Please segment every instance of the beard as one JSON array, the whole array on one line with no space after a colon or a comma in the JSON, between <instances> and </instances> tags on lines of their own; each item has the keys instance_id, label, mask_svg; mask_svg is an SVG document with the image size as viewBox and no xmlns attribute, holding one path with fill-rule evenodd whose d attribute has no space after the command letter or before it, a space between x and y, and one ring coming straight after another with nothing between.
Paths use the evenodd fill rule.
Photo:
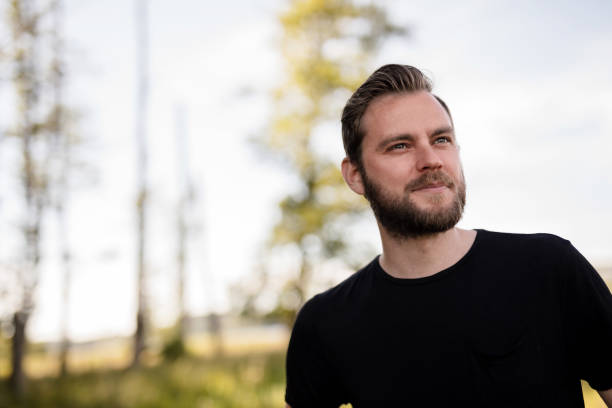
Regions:
<instances>
[{"instance_id":1,"label":"beard","mask_svg":"<svg viewBox=\"0 0 612 408\"><path fill-rule=\"evenodd\" d=\"M461 218L465 204L465 181L462 171L460 179L455 183L450 176L441 171L429 171L407 184L404 190L404 195L398 199L394 197L380 185L369 179L363 167L360 171L364 186L365 194L378 221L390 235L398 239L414 238L432 235L449 230L455 226ZM442 183L455 193L452 202L447 207L437 207L429 210L420 208L410 197L412 191L435 183ZM432 194L429 198L430 203L434 205L440 204L443 199L442 194Z\"/></svg>"}]
</instances>

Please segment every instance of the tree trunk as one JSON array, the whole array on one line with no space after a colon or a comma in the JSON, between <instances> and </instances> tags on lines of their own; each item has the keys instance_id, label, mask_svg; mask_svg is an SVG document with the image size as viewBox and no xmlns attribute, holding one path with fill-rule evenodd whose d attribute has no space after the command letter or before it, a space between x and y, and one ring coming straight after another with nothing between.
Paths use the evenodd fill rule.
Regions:
<instances>
[{"instance_id":1,"label":"tree trunk","mask_svg":"<svg viewBox=\"0 0 612 408\"><path fill-rule=\"evenodd\" d=\"M137 102L135 126L135 133L137 148L138 191L137 210L138 223L137 228L138 253L137 278L137 304L136 329L134 335L134 346L131 367L139 366L142 353L146 345L145 341L147 320L146 293L146 229L148 196L147 169L148 156L147 148L148 74L148 0L136 0L137 59Z\"/></svg>"},{"instance_id":2,"label":"tree trunk","mask_svg":"<svg viewBox=\"0 0 612 408\"><path fill-rule=\"evenodd\" d=\"M25 353L26 343L25 331L28 318L26 314L18 311L13 314L13 321L14 333L12 339L11 366L12 370L9 381L10 387L14 394L19 397L23 395L25 384L25 375L23 367L23 362Z\"/></svg>"},{"instance_id":3,"label":"tree trunk","mask_svg":"<svg viewBox=\"0 0 612 408\"><path fill-rule=\"evenodd\" d=\"M62 286L62 306L61 329L61 338L59 358L60 364L60 376L65 377L68 372L68 362L67 362L70 345L70 341L68 335L68 324L70 316L69 312L70 300L70 289L72 276L70 262L70 255L68 250L66 241L64 241L63 258L64 273ZM63 217L63 211L61 215L62 230L65 228Z\"/></svg>"},{"instance_id":4,"label":"tree trunk","mask_svg":"<svg viewBox=\"0 0 612 408\"><path fill-rule=\"evenodd\" d=\"M138 202L138 251L137 260L138 264L137 281L137 301L138 303L136 317L136 329L134 334L133 355L131 367L139 366L142 353L145 348L146 325L147 321L146 316L146 307L145 288L146 284L145 273L145 228L146 222L144 205L146 193L142 189Z\"/></svg>"},{"instance_id":5,"label":"tree trunk","mask_svg":"<svg viewBox=\"0 0 612 408\"><path fill-rule=\"evenodd\" d=\"M68 372L68 365L67 361L70 344L68 336L68 329L70 302L70 289L72 276L71 269L71 259L66 211L66 207L68 200L68 178L70 158L70 142L67 129L64 125L65 119L64 115L63 94L65 67L63 56L62 28L63 22L63 0L52 0L49 5L53 23L53 27L51 32L53 56L51 64L51 75L50 80L52 87L54 110L49 125L52 135L52 146L54 156L58 158L60 164L55 187L55 207L58 224L58 239L63 267L61 309L61 333L59 358L60 376L64 377Z\"/></svg>"},{"instance_id":6,"label":"tree trunk","mask_svg":"<svg viewBox=\"0 0 612 408\"><path fill-rule=\"evenodd\" d=\"M187 333L187 318L185 300L186 269L188 234L188 227L186 221L186 215L191 203L191 186L189 174L188 148L188 144L185 126L185 112L182 107L177 107L175 111L176 123L178 176L179 174L178 184L180 187L178 208L177 209L177 254L176 258L177 262L177 303L178 308L177 327L177 335L180 342L184 345L185 340Z\"/></svg>"},{"instance_id":7,"label":"tree trunk","mask_svg":"<svg viewBox=\"0 0 612 408\"><path fill-rule=\"evenodd\" d=\"M138 310L136 318L136 330L134 335L133 356L131 368L137 367L141 361L141 355L145 348L145 315L142 310Z\"/></svg>"}]
</instances>

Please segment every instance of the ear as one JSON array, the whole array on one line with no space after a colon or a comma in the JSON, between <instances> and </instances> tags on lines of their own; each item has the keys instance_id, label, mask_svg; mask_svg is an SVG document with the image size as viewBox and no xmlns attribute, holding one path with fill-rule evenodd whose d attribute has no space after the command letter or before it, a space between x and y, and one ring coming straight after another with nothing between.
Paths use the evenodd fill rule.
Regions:
<instances>
[{"instance_id":1,"label":"ear","mask_svg":"<svg viewBox=\"0 0 612 408\"><path fill-rule=\"evenodd\" d=\"M364 195L365 190L363 185L363 181L359 170L356 164L350 161L348 157L345 157L342 162L341 166L342 172L343 177L348 186L357 194Z\"/></svg>"}]
</instances>

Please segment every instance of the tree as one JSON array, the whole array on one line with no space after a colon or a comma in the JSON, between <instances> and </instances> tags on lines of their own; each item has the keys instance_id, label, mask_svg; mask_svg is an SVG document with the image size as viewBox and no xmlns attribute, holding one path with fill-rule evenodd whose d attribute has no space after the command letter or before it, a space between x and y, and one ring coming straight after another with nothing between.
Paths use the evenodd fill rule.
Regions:
<instances>
[{"instance_id":1,"label":"tree","mask_svg":"<svg viewBox=\"0 0 612 408\"><path fill-rule=\"evenodd\" d=\"M193 200L193 189L190 178L188 154L188 143L185 126L185 111L178 107L176 112L177 140L177 147L178 155L177 162L180 168L178 172L179 176L178 184L180 187L178 208L177 209L177 233L178 237L177 248L177 273L178 277L177 288L177 296L179 312L178 321L178 335L181 344L184 344L186 332L185 284L186 283L185 272L187 256L187 250L188 228L186 220L186 215Z\"/></svg>"},{"instance_id":2,"label":"tree","mask_svg":"<svg viewBox=\"0 0 612 408\"><path fill-rule=\"evenodd\" d=\"M46 207L49 176L47 171L50 158L50 143L49 120L53 107L49 108L42 103L43 79L41 59L39 54L43 37L41 33L41 23L45 13L36 8L37 3L30 0L11 0L7 6L8 18L11 34L8 53L8 58L12 67L12 82L14 86L16 99L15 124L9 135L16 137L19 142L21 159L19 175L22 189L23 204L23 213L20 227L23 237L23 252L16 270L18 286L17 303L12 319L13 333L11 344L11 364L10 387L18 395L23 393L25 382L23 363L26 345L26 327L34 305L34 291L38 282L38 272L41 254L40 245L43 214Z\"/></svg>"},{"instance_id":3,"label":"tree","mask_svg":"<svg viewBox=\"0 0 612 408\"><path fill-rule=\"evenodd\" d=\"M62 36L63 14L63 0L52 0L49 4L49 12L53 21L50 33L52 50L51 65L49 80L51 88L53 110L48 121L48 126L51 136L52 155L55 163L50 170L51 182L49 188L50 204L54 208L58 226L58 243L63 274L62 279L60 346L59 359L60 375L65 376L69 370L67 362L70 345L68 334L68 328L72 278L72 253L69 243L67 210L69 198L71 168L74 164L73 149L79 142L70 130L70 125L75 123L72 113L64 103L65 75L64 45Z\"/></svg>"},{"instance_id":4,"label":"tree","mask_svg":"<svg viewBox=\"0 0 612 408\"><path fill-rule=\"evenodd\" d=\"M131 367L139 366L141 355L145 348L145 339L147 328L148 317L146 301L146 239L147 227L148 189L147 173L148 161L147 135L148 91L148 0L136 0L137 61L137 105L135 125L135 134L137 149L137 165L138 191L136 203L137 225L137 301L136 328L134 334L133 353Z\"/></svg>"},{"instance_id":5,"label":"tree","mask_svg":"<svg viewBox=\"0 0 612 408\"><path fill-rule=\"evenodd\" d=\"M338 121L341 107L353 90L364 80L373 56L383 40L392 35L404 35L406 30L391 23L383 9L374 5L364 5L351 0L291 0L287 10L281 14L282 37L280 45L285 67L285 82L274 91L274 110L267 132L259 137L259 142L283 161L299 178L302 187L298 192L288 195L279 203L281 218L273 229L268 245L268 255L281 248L292 247L299 256L297 274L284 285L273 314L288 323L292 322L297 311L309 294L311 279L316 266L328 259L341 259L347 266L354 267L355 255L350 249L343 231L346 224L351 222L367 207L364 200L356 198L345 186L337 164L317 153L313 146L313 141L320 125L330 120ZM330 137L341 138L339 134Z\"/></svg>"},{"instance_id":6,"label":"tree","mask_svg":"<svg viewBox=\"0 0 612 408\"><path fill-rule=\"evenodd\" d=\"M162 355L166 358L172 360L186 355L185 340L188 329L188 324L185 295L186 281L186 268L188 257L188 243L190 236L190 230L187 221L195 196L195 191L192 185L189 166L188 141L185 125L186 117L186 111L183 106L177 106L175 113L178 174L179 197L176 212L176 222L177 242L176 255L177 277L177 298L178 314L176 324L162 350Z\"/></svg>"},{"instance_id":7,"label":"tree","mask_svg":"<svg viewBox=\"0 0 612 408\"><path fill-rule=\"evenodd\" d=\"M69 152L79 141L71 128L76 121L76 115L64 105L64 67L61 30L62 0L51 0L42 3L30 0L12 0L6 4L8 27L11 35L2 57L12 71L11 79L15 96L15 107L12 119L14 123L7 134L15 139L20 151L20 158L17 162L20 194L23 201L20 228L23 238L23 247L17 261L10 269L15 271L16 292L13 296L12 315L13 333L11 355L12 360L10 382L12 390L17 394L22 394L25 383L23 361L27 344L26 333L27 323L35 305L34 294L38 281L44 216L51 207L55 208L59 223L59 238L65 272L65 289L69 288L70 274L70 254L66 238L66 206L68 188L67 178L68 168L74 164ZM62 347L62 369L65 369L65 359L67 344L64 327ZM64 292L64 309L67 309L68 293Z\"/></svg>"}]
</instances>

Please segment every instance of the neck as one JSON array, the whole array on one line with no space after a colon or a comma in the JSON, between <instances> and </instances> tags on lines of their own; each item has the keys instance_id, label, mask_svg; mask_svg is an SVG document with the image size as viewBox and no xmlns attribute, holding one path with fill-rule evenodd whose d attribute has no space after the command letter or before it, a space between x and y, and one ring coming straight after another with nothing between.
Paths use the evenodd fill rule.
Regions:
<instances>
[{"instance_id":1,"label":"neck","mask_svg":"<svg viewBox=\"0 0 612 408\"><path fill-rule=\"evenodd\" d=\"M451 266L461 259L468 252L474 241L477 231L454 228L444 232L420 237L399 239L388 234L384 228L379 225L383 251L380 260L381 267L390 275L399 278L419 278L433 275Z\"/></svg>"}]
</instances>

